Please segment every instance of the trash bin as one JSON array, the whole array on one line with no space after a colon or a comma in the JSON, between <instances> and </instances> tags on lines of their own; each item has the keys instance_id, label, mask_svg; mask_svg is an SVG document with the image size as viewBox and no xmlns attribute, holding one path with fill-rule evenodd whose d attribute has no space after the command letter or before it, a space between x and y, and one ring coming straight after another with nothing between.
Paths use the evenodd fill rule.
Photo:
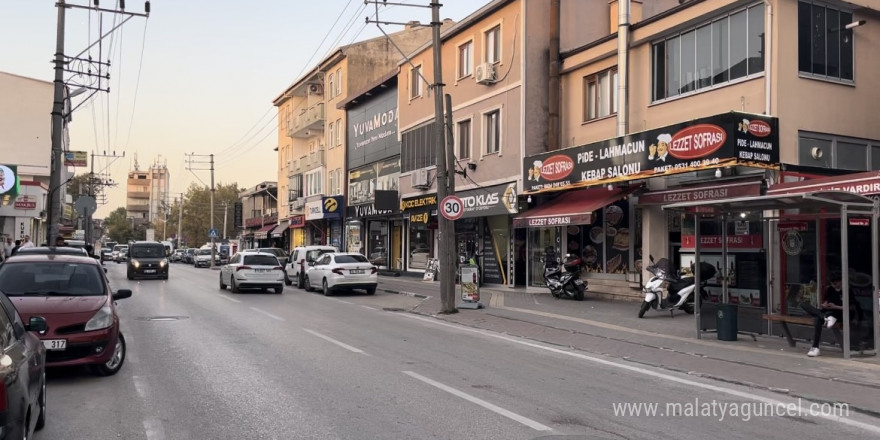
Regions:
<instances>
[{"instance_id":1,"label":"trash bin","mask_svg":"<svg viewBox=\"0 0 880 440\"><path fill-rule=\"evenodd\" d=\"M716 323L718 340L727 341L736 341L738 332L738 306L735 304L719 304L716 314Z\"/></svg>"}]
</instances>

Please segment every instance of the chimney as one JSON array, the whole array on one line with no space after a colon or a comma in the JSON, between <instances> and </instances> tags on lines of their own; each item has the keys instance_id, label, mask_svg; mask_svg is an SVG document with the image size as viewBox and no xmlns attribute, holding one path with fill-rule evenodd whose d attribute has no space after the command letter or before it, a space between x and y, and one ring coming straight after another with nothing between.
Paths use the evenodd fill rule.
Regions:
<instances>
[{"instance_id":1,"label":"chimney","mask_svg":"<svg viewBox=\"0 0 880 440\"><path fill-rule=\"evenodd\" d=\"M619 21L618 23L619 11L618 0L609 0L610 34L618 33L618 29ZM630 0L631 3L630 8L630 24L638 22L642 20L642 6L643 0Z\"/></svg>"},{"instance_id":2,"label":"chimney","mask_svg":"<svg viewBox=\"0 0 880 440\"><path fill-rule=\"evenodd\" d=\"M421 26L421 25L420 21L416 20L412 20L408 22L407 22L404 29L408 30L416 28Z\"/></svg>"}]
</instances>

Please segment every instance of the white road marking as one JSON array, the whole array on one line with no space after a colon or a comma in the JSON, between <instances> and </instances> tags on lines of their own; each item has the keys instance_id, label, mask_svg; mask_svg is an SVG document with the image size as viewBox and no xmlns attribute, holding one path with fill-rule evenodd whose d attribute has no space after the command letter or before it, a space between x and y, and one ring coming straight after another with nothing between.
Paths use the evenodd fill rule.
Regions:
<instances>
[{"instance_id":1,"label":"white road marking","mask_svg":"<svg viewBox=\"0 0 880 440\"><path fill-rule=\"evenodd\" d=\"M165 440L165 435L164 428L162 424L158 419L152 418L148 418L143 421L146 436L148 440Z\"/></svg>"},{"instance_id":2,"label":"white road marking","mask_svg":"<svg viewBox=\"0 0 880 440\"><path fill-rule=\"evenodd\" d=\"M229 301L237 303L241 303L241 301L230 297L226 295L222 294L218 296Z\"/></svg>"},{"instance_id":3,"label":"white road marking","mask_svg":"<svg viewBox=\"0 0 880 440\"><path fill-rule=\"evenodd\" d=\"M726 387L709 384L675 376L670 372L634 366L625 364L575 352L564 350L510 337L485 330L472 329L410 314L393 314L399 316L404 316L414 319L467 332L476 333L513 343L568 356L618 369L648 376L659 379L743 398L757 401L772 405L784 406L797 401L793 400L788 402ZM880 427L848 418L831 415L816 414L816 417L839 423L870 432L876 435L880 433ZM813 403L813 402L802 398L802 402Z\"/></svg>"},{"instance_id":4,"label":"white road marking","mask_svg":"<svg viewBox=\"0 0 880 440\"><path fill-rule=\"evenodd\" d=\"M145 381L142 377L138 376L132 376L132 381L133 379L135 389L137 393L141 400L145 400L146 396L146 385Z\"/></svg>"},{"instance_id":5,"label":"white road marking","mask_svg":"<svg viewBox=\"0 0 880 440\"><path fill-rule=\"evenodd\" d=\"M274 319L280 321L284 322L286 320L283 318L272 314L268 312L267 312L255 307L250 307L250 309L257 312Z\"/></svg>"},{"instance_id":6,"label":"white road marking","mask_svg":"<svg viewBox=\"0 0 880 440\"><path fill-rule=\"evenodd\" d=\"M328 299L337 301L343 303L353 305L354 303L347 301L336 298L332 298L324 297Z\"/></svg>"},{"instance_id":7,"label":"white road marking","mask_svg":"<svg viewBox=\"0 0 880 440\"><path fill-rule=\"evenodd\" d=\"M533 300L536 305L540 305L540 304L537 299L537 296L536 295L532 295Z\"/></svg>"},{"instance_id":8,"label":"white road marking","mask_svg":"<svg viewBox=\"0 0 880 440\"><path fill-rule=\"evenodd\" d=\"M379 309L371 306L361 305L361 307L371 310L375 311Z\"/></svg>"},{"instance_id":9,"label":"white road marking","mask_svg":"<svg viewBox=\"0 0 880 440\"><path fill-rule=\"evenodd\" d=\"M357 353L366 354L365 352L357 348L344 343L319 333L313 330L303 328L303 330L311 334L348 350Z\"/></svg>"},{"instance_id":10,"label":"white road marking","mask_svg":"<svg viewBox=\"0 0 880 440\"><path fill-rule=\"evenodd\" d=\"M533 420L517 414L493 404L466 393L410 371L403 371L403 373L412 377L470 402L483 407L498 414L520 423L538 431L552 431L552 428Z\"/></svg>"}]
</instances>

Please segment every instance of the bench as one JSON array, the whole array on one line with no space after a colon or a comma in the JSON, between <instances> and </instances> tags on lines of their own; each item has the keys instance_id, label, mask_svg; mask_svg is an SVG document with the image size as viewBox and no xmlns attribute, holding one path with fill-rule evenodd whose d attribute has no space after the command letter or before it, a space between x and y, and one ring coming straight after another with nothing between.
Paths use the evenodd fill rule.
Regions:
<instances>
[{"instance_id":1,"label":"bench","mask_svg":"<svg viewBox=\"0 0 880 440\"><path fill-rule=\"evenodd\" d=\"M803 325L812 327L814 324L814 318L811 316L792 316L777 314L763 314L762 318L768 321L780 323L784 334L790 347L795 347L796 343L791 334L788 324L792 324ZM842 326L842 322L839 321L831 328L839 345L843 347L843 336L841 332Z\"/></svg>"}]
</instances>

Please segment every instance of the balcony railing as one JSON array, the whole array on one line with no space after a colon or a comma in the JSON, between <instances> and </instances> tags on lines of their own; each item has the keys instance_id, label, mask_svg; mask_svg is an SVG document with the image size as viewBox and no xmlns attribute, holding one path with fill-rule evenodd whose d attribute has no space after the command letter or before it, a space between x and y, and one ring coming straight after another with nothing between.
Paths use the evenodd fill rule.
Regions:
<instances>
[{"instance_id":1,"label":"balcony railing","mask_svg":"<svg viewBox=\"0 0 880 440\"><path fill-rule=\"evenodd\" d=\"M309 153L308 158L308 164L307 169L309 170L317 168L325 165L325 150L321 149Z\"/></svg>"},{"instance_id":2,"label":"balcony railing","mask_svg":"<svg viewBox=\"0 0 880 440\"><path fill-rule=\"evenodd\" d=\"M317 103L305 109L298 115L292 117L288 122L288 137L306 138L312 137L316 131L322 131L325 119L325 110L324 103Z\"/></svg>"}]
</instances>

